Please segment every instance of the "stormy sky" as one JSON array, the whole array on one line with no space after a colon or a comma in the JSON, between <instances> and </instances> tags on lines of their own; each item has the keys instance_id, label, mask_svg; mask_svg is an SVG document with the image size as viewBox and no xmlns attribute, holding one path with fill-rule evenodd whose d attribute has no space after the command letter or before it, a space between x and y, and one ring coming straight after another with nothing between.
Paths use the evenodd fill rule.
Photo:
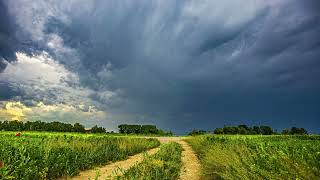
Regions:
<instances>
[{"instance_id":1,"label":"stormy sky","mask_svg":"<svg viewBox=\"0 0 320 180\"><path fill-rule=\"evenodd\" d=\"M320 133L320 4L318 0L166 0L141 0L137 1L125 0L58 0L0 0L0 95L2 118L11 114L5 110L12 108L20 113L21 119L28 120L79 122L89 126L96 124L112 129L121 123L140 123L155 124L164 129L182 133L195 128L209 130L226 125L246 124L251 125L269 125L278 130L293 126L304 127L313 133ZM15 104L7 107L8 102Z\"/></svg>"}]
</instances>

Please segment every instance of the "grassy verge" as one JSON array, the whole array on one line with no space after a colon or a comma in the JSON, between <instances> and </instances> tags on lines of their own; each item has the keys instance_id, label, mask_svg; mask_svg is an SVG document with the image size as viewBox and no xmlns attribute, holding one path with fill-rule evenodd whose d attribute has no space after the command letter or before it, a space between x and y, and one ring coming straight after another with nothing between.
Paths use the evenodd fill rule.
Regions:
<instances>
[{"instance_id":1,"label":"grassy verge","mask_svg":"<svg viewBox=\"0 0 320 180\"><path fill-rule=\"evenodd\" d=\"M73 176L78 174L80 170L90 169L98 165L103 165L110 161L116 161L124 159L131 155L159 146L160 142L155 139L151 139L128 137L111 137L103 135L93 135L73 134L69 133L65 135L61 133L31 133L23 134L22 137L15 137L14 134L0 132L0 179L52 179L63 176Z\"/></svg>"},{"instance_id":2,"label":"grassy verge","mask_svg":"<svg viewBox=\"0 0 320 180\"><path fill-rule=\"evenodd\" d=\"M202 166L202 178L205 179L318 179L320 176L320 136L247 136L235 135L226 136L209 135L188 138L188 141L199 156Z\"/></svg>"},{"instance_id":3,"label":"grassy verge","mask_svg":"<svg viewBox=\"0 0 320 180\"><path fill-rule=\"evenodd\" d=\"M177 179L179 176L180 170L182 166L181 158L182 148L178 143L171 143L162 145L159 151L154 155L149 156L145 156L144 160L140 163L123 172L123 176L117 178L122 179L131 180L135 179L152 180L170 180Z\"/></svg>"}]
</instances>

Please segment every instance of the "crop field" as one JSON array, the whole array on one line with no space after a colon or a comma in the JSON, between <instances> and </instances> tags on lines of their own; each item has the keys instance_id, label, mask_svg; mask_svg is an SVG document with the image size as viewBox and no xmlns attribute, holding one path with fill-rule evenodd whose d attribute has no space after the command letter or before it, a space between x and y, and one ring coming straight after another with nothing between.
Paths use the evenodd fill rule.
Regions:
<instances>
[{"instance_id":1,"label":"crop field","mask_svg":"<svg viewBox=\"0 0 320 180\"><path fill-rule=\"evenodd\" d=\"M182 165L181 158L182 148L180 144L173 142L171 143L162 145L159 151L155 155L149 156L145 156L144 160L140 163L133 166L129 169L123 173L123 176L119 176L118 179L123 179L127 180L132 179L151 179L149 180L158 179L165 180L178 179L180 171Z\"/></svg>"},{"instance_id":2,"label":"crop field","mask_svg":"<svg viewBox=\"0 0 320 180\"><path fill-rule=\"evenodd\" d=\"M0 132L0 179L24 179L28 180L41 179L131 179L161 180L166 179L170 180L179 179L183 180L206 179L320 179L320 136L314 135L204 135L181 137L162 137L144 138L140 136L132 135L121 136L102 134L63 133L41 132L23 132L20 137L13 132Z\"/></svg>"},{"instance_id":3,"label":"crop field","mask_svg":"<svg viewBox=\"0 0 320 180\"><path fill-rule=\"evenodd\" d=\"M0 132L0 179L54 179L59 177L76 175L82 170L88 169L114 161L126 159L128 156L133 155L158 146L161 145L157 139L151 139L132 137L116 137L104 135L91 135L72 133L63 134L61 133L23 133L22 136L18 137L12 132Z\"/></svg>"},{"instance_id":4,"label":"crop field","mask_svg":"<svg viewBox=\"0 0 320 180\"><path fill-rule=\"evenodd\" d=\"M320 136L283 136L273 135L269 136L251 135L205 135L192 137L187 140L191 145L199 157L202 167L201 178L204 179L319 179L320 175Z\"/></svg>"}]
</instances>

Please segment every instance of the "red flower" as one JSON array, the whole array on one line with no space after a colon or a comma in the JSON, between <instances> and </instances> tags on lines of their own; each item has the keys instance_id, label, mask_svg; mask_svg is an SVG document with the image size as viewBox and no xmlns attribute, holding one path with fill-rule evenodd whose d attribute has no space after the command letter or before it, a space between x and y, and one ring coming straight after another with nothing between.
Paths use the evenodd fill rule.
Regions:
<instances>
[{"instance_id":1,"label":"red flower","mask_svg":"<svg viewBox=\"0 0 320 180\"><path fill-rule=\"evenodd\" d=\"M14 135L20 137L21 135L20 131L19 133L15 134L17 135Z\"/></svg>"}]
</instances>

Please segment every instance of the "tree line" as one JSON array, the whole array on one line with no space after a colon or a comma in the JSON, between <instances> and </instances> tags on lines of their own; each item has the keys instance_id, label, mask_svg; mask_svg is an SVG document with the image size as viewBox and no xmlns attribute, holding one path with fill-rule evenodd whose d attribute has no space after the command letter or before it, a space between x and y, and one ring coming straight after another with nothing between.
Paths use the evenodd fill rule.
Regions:
<instances>
[{"instance_id":1,"label":"tree line","mask_svg":"<svg viewBox=\"0 0 320 180\"><path fill-rule=\"evenodd\" d=\"M118 126L119 130L119 133L128 134L149 134L162 135L167 135L169 136L173 134L172 132L166 132L160 129L159 129L154 125L138 125L126 124L122 124Z\"/></svg>"},{"instance_id":2,"label":"tree line","mask_svg":"<svg viewBox=\"0 0 320 180\"><path fill-rule=\"evenodd\" d=\"M60 132L76 132L83 133L87 132L92 133L106 133L106 129L102 127L100 127L96 125L91 128L86 130L84 126L83 125L79 123L71 124L60 122L55 121L53 122L48 122L36 121L32 122L28 121L27 122L17 121L0 121L0 131L37 131ZM171 132L166 132L160 129L159 129L154 125L136 125L122 124L118 126L119 130L119 133L126 134L151 134L165 136L169 136L174 134Z\"/></svg>"},{"instance_id":3,"label":"tree line","mask_svg":"<svg viewBox=\"0 0 320 180\"><path fill-rule=\"evenodd\" d=\"M46 122L38 121L32 122L28 121L24 123L25 122L17 121L3 121L5 122L0 121L0 132L1 130L8 131L38 131L59 132L74 132L85 133L86 131L85 127L81 124L79 123L71 124L59 122ZM95 124L88 132L95 133L106 133L106 132L105 128L96 126Z\"/></svg>"},{"instance_id":4,"label":"tree line","mask_svg":"<svg viewBox=\"0 0 320 180\"><path fill-rule=\"evenodd\" d=\"M217 128L212 132L215 134L234 134L253 135L270 135L274 134L293 135L304 135L308 134L307 130L306 130L303 128L301 128L293 127L289 129L285 129L280 133L277 132L269 126L256 126L250 127L246 125L240 125L236 126L225 126L222 128ZM200 135L209 133L209 132L202 130L194 130L190 132L189 135Z\"/></svg>"},{"instance_id":5,"label":"tree line","mask_svg":"<svg viewBox=\"0 0 320 180\"><path fill-rule=\"evenodd\" d=\"M275 134L275 131L269 126L256 126L250 127L246 125L241 125L237 126L226 126L222 128L217 128L214 130L214 134L250 134L254 135L255 134L270 135Z\"/></svg>"}]
</instances>

